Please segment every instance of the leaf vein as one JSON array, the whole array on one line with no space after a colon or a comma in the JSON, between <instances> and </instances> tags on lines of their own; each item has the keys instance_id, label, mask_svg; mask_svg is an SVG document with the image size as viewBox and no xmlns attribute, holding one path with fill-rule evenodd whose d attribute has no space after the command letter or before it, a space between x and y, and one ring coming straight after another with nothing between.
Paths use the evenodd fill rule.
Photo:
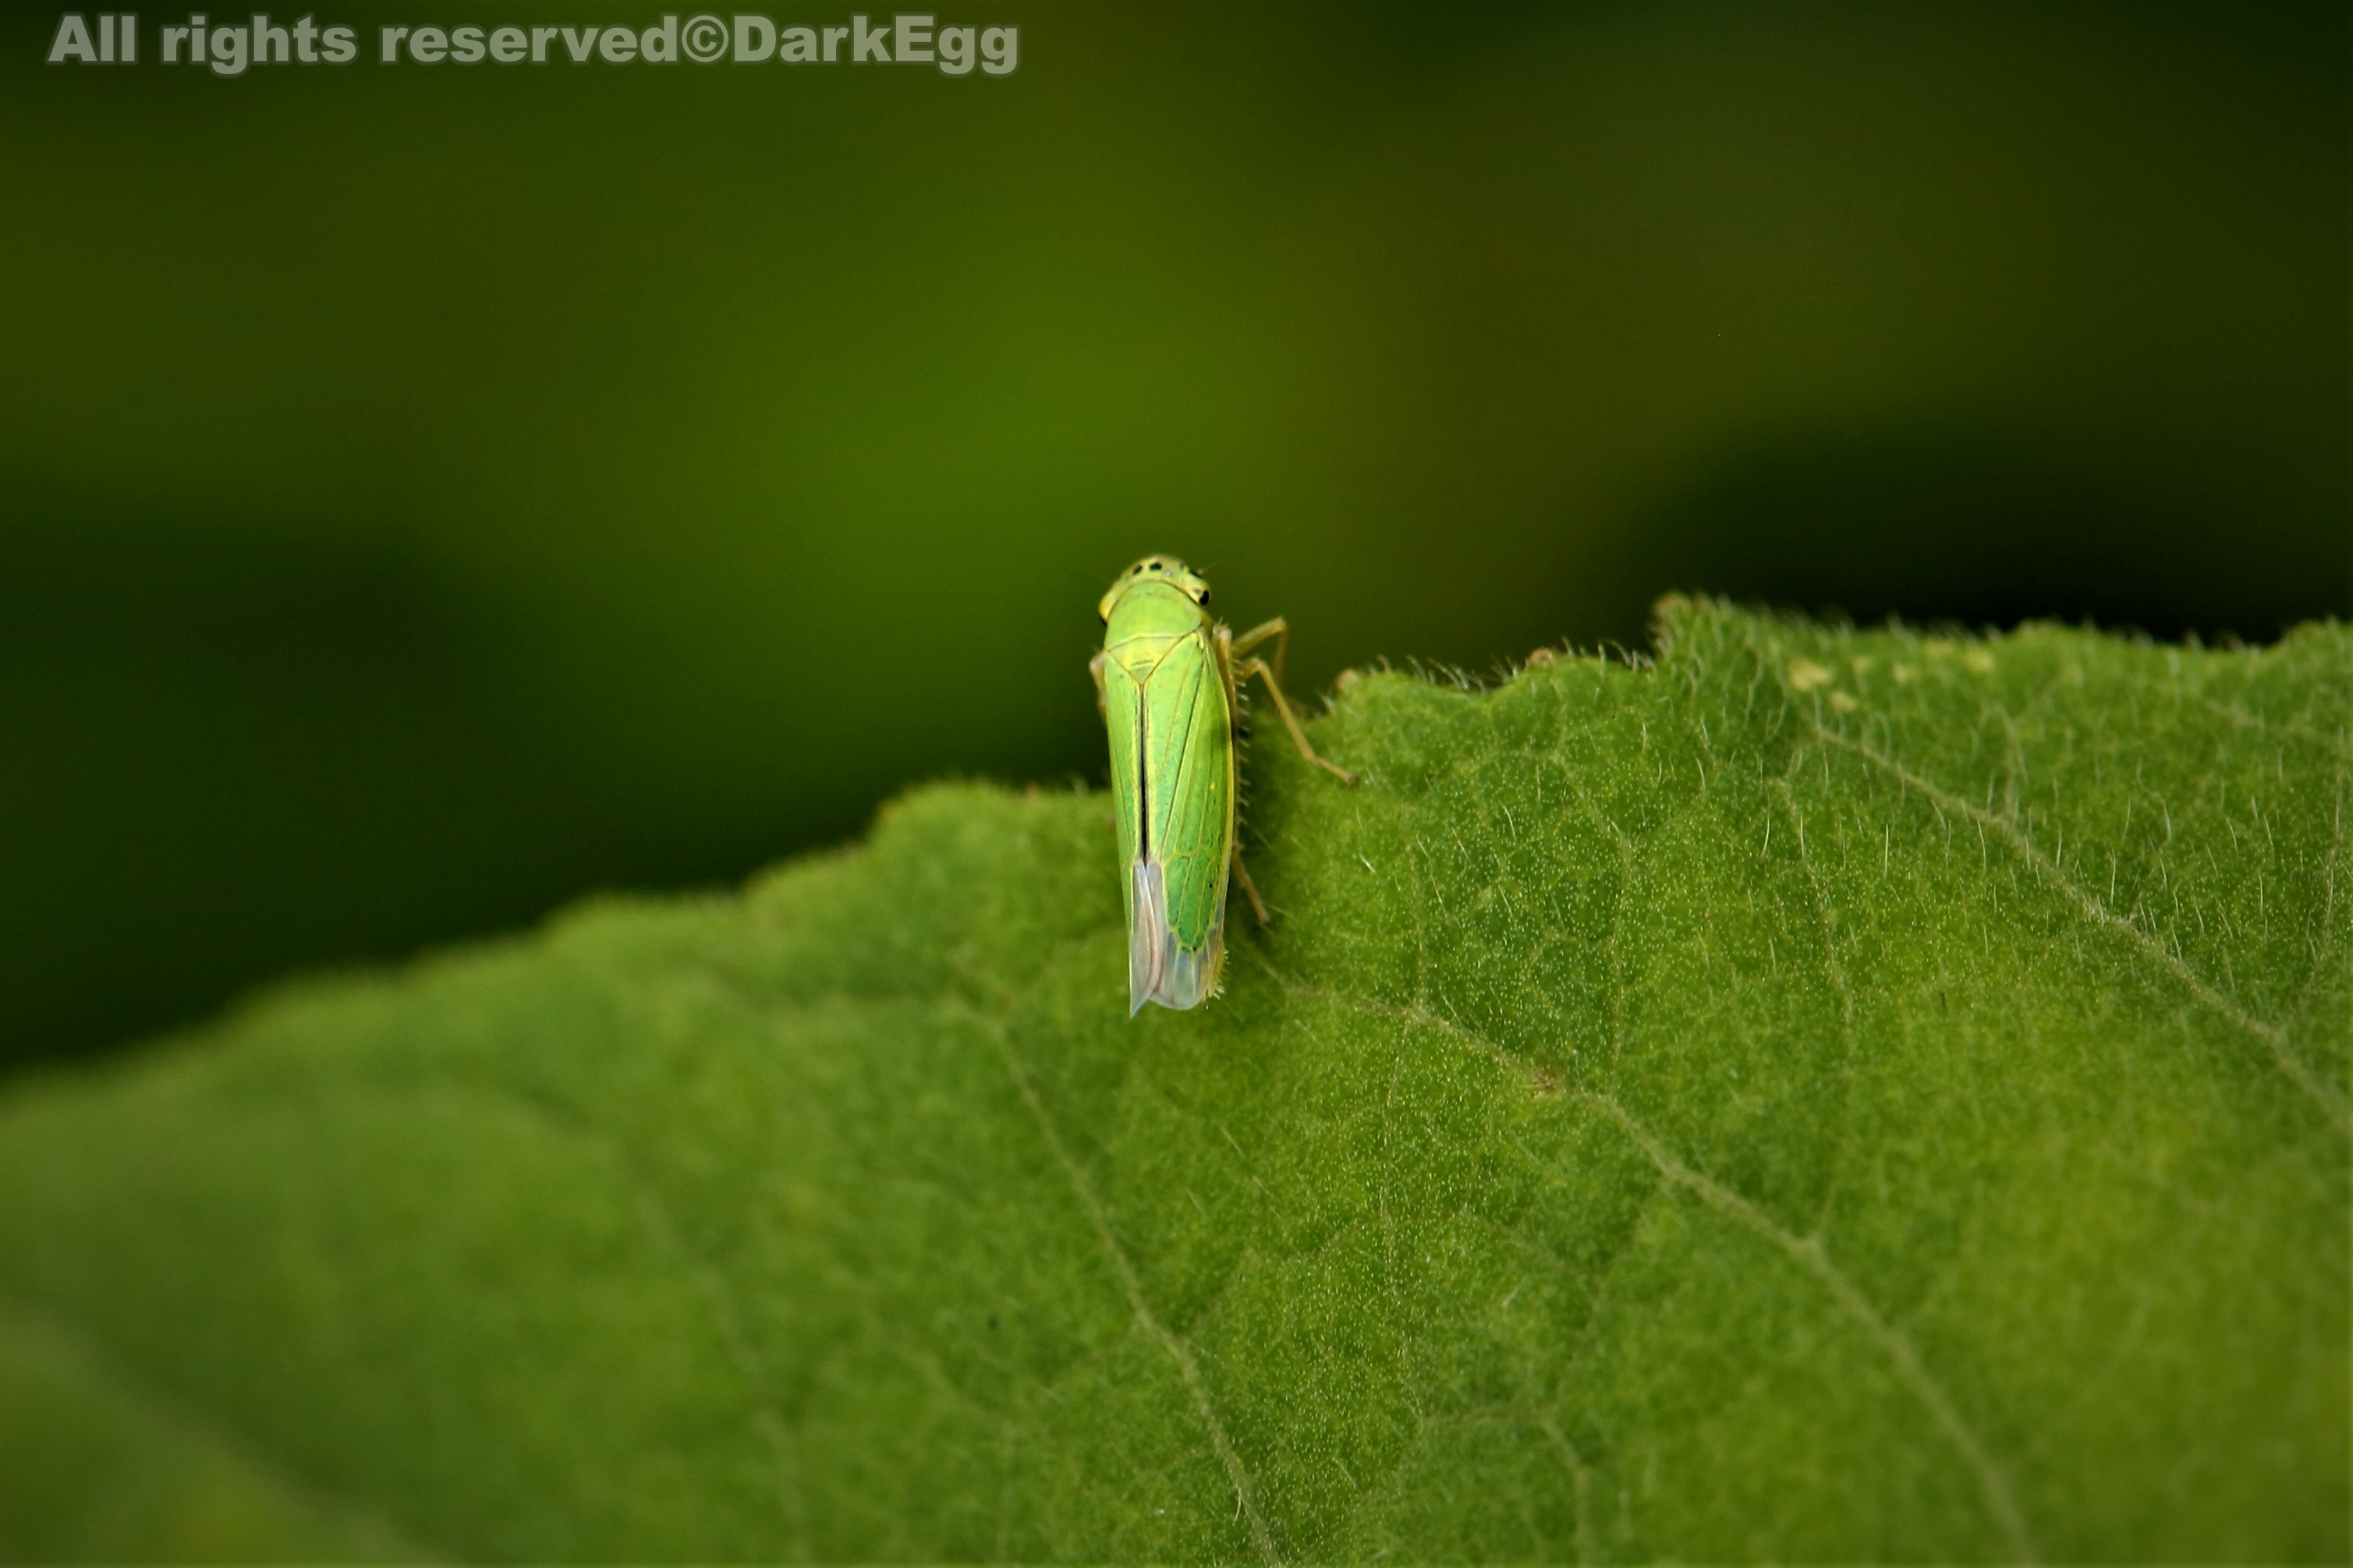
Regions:
<instances>
[{"instance_id":1,"label":"leaf vein","mask_svg":"<svg viewBox=\"0 0 2353 1568\"><path fill-rule=\"evenodd\" d=\"M1825 1175L1823 1193L1812 1234L1819 1235L1828 1221L1852 1134L1855 1046L1853 997L1837 952L1834 916L1827 889L1812 861L1795 795L1786 774L1772 785L1792 825L1797 840L1799 863L1810 890L1823 952L1823 967L1838 1005L1841 1052L1840 1122ZM1794 752L1789 773L1797 772L1803 749Z\"/></svg>"},{"instance_id":2,"label":"leaf vein","mask_svg":"<svg viewBox=\"0 0 2353 1568\"><path fill-rule=\"evenodd\" d=\"M2345 1100L2295 1055L2280 1027L2258 1019L2202 978L2182 959L2134 923L2113 911L2068 875L2011 821L1954 795L1875 749L1818 725L1814 733L1827 744L1861 757L1928 800L1967 815L2000 837L2048 885L2094 927L2121 934L2211 1011L2265 1044L2281 1071L2321 1110L2340 1135L2353 1132L2353 1120Z\"/></svg>"},{"instance_id":3,"label":"leaf vein","mask_svg":"<svg viewBox=\"0 0 2353 1568\"><path fill-rule=\"evenodd\" d=\"M227 1425L216 1412L198 1409L159 1384L120 1349L103 1341L89 1329L34 1303L15 1289L0 1289L0 1313L40 1329L63 1344L91 1372L150 1413L167 1429L235 1453L278 1489L385 1550L387 1555L402 1561L456 1561L379 1506L360 1505L297 1470L277 1449L265 1446L252 1432Z\"/></svg>"},{"instance_id":4,"label":"leaf vein","mask_svg":"<svg viewBox=\"0 0 2353 1568\"><path fill-rule=\"evenodd\" d=\"M1611 1095L1573 1087L1567 1095L1610 1117L1667 1181L1684 1189L1779 1249L1810 1273L1890 1361L1899 1380L1925 1409L1978 1480L1986 1508L2017 1562L2031 1563L2036 1554L2027 1524L2006 1476L1959 1413L1907 1338L1881 1314L1830 1258L1819 1236L1798 1237L1749 1201L1683 1162ZM1505 1068L1539 1091L1560 1092L1530 1066L1496 1043L1422 1007L1395 1005L1325 990L1280 976L1280 983L1296 992L1439 1032Z\"/></svg>"},{"instance_id":5,"label":"leaf vein","mask_svg":"<svg viewBox=\"0 0 2353 1568\"><path fill-rule=\"evenodd\" d=\"M1086 1173L1069 1149L1050 1114L1016 1054L1003 1025L991 1019L991 1031L1008 1071L1053 1157L1070 1183L1125 1295L1137 1325L1169 1356L1196 1407L1216 1455L1226 1472L1260 1555L1268 1563L1281 1563L1281 1552L1254 1498L1250 1479L1219 1415L1189 1344L1163 1323L1151 1308L1135 1268L1113 1231L1107 1213Z\"/></svg>"},{"instance_id":6,"label":"leaf vein","mask_svg":"<svg viewBox=\"0 0 2353 1568\"><path fill-rule=\"evenodd\" d=\"M772 1453L781 1521L799 1559L809 1559L793 1431L770 1396L727 1275L690 1244L652 1180L638 1167L618 1138L567 1107L560 1106L510 1083L495 1082L477 1086L526 1110L553 1131L599 1155L639 1207L639 1225L666 1251L703 1301L758 1430Z\"/></svg>"}]
</instances>

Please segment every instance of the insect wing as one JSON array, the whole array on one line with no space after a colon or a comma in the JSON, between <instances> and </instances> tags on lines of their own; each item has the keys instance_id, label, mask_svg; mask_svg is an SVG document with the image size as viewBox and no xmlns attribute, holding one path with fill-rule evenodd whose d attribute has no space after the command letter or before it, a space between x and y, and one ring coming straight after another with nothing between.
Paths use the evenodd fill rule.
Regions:
<instances>
[{"instance_id":1,"label":"insect wing","mask_svg":"<svg viewBox=\"0 0 2353 1568\"><path fill-rule=\"evenodd\" d=\"M1231 711L1207 626L1176 642L1159 661L1142 689L1143 814L1142 865L1132 885L1131 991L1145 977L1135 971L1148 924L1164 924L1159 963L1143 997L1181 1009L1195 1005L1215 991L1222 957L1222 925L1233 826L1234 764Z\"/></svg>"},{"instance_id":2,"label":"insect wing","mask_svg":"<svg viewBox=\"0 0 2353 1568\"><path fill-rule=\"evenodd\" d=\"M1181 949L1204 949L1221 910L1231 813L1232 734L1224 686L1206 629L1176 644L1162 659L1145 689L1145 737L1147 752L1149 857L1164 866L1170 928Z\"/></svg>"}]
</instances>

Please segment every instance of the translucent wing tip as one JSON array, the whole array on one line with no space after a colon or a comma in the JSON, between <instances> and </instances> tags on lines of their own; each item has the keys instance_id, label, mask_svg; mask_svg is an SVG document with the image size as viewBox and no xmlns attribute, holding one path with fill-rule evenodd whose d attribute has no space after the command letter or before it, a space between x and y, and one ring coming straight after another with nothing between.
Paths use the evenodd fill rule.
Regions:
<instances>
[{"instance_id":1,"label":"translucent wing tip","mask_svg":"<svg viewBox=\"0 0 2353 1568\"><path fill-rule=\"evenodd\" d=\"M1181 951L1166 921L1164 871L1157 859L1148 859L1134 866L1130 955L1131 1017L1149 1001L1176 1010L1190 1009L1216 992L1222 959L1222 922L1214 928L1206 949Z\"/></svg>"},{"instance_id":2,"label":"translucent wing tip","mask_svg":"<svg viewBox=\"0 0 2353 1568\"><path fill-rule=\"evenodd\" d=\"M1163 983L1161 993L1154 999L1173 1009L1190 1009L1215 994L1221 956L1221 942L1214 939L1209 948L1199 951L1176 952Z\"/></svg>"},{"instance_id":3,"label":"translucent wing tip","mask_svg":"<svg viewBox=\"0 0 2353 1568\"><path fill-rule=\"evenodd\" d=\"M1156 999L1175 943L1166 923L1164 878L1158 860L1147 859L1133 865L1130 955L1131 1017L1149 1001Z\"/></svg>"}]
</instances>

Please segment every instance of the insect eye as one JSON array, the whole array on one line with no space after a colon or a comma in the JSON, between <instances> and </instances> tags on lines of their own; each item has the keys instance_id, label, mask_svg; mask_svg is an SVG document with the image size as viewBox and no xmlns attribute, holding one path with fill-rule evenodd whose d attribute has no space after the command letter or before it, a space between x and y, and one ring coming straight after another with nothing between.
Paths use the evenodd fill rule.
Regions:
<instances>
[{"instance_id":1,"label":"insect eye","mask_svg":"<svg viewBox=\"0 0 2353 1568\"><path fill-rule=\"evenodd\" d=\"M1206 586L1198 591L1197 603L1206 605L1210 601L1210 592Z\"/></svg>"}]
</instances>

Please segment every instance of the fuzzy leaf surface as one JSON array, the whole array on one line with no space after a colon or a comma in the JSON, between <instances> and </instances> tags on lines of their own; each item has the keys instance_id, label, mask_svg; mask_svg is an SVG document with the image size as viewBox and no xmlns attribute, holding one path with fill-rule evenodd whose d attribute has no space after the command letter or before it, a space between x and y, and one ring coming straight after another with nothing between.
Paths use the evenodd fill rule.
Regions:
<instances>
[{"instance_id":1,"label":"fuzzy leaf surface","mask_svg":"<svg viewBox=\"0 0 2353 1568\"><path fill-rule=\"evenodd\" d=\"M1558 658L1483 692L1391 674L1350 682L1314 736L1365 782L1348 792L1259 726L1243 838L1274 925L1235 910L1226 995L1197 1012L1127 1017L1120 892L1103 797L938 786L889 807L864 846L781 868L736 898L591 904L533 935L376 977L282 989L204 1031L90 1074L17 1081L0 1103L0 1552L17 1557L915 1558L2345 1558L2348 1545L2348 635L2312 626L2265 649L2188 650L2039 626L1991 640L1823 628L1671 602L1654 666Z\"/></svg>"}]
</instances>

